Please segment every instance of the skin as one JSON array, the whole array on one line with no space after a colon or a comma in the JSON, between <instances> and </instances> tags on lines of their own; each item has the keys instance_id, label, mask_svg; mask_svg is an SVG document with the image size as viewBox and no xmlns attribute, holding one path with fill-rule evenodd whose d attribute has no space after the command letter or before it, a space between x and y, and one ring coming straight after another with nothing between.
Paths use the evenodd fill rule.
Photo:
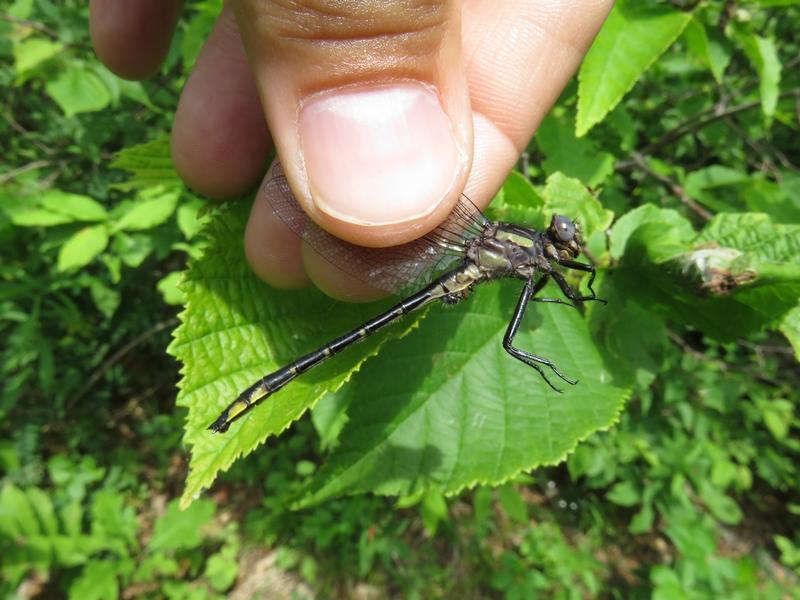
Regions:
<instances>
[{"instance_id":1,"label":"skin","mask_svg":"<svg viewBox=\"0 0 800 600\"><path fill-rule=\"evenodd\" d=\"M263 175L268 152L275 145L297 200L317 223L339 237L365 246L388 246L408 241L434 228L445 218L463 190L482 209L493 197L540 123L580 63L613 4L611 0L478 0L413 2L376 0L342 3L329 0L231 0L226 3L182 93L172 132L173 160L188 186L215 199L235 196L253 187ZM419 201L423 208L401 221L383 222L380 211L392 212L376 198L370 214L377 222L335 213L323 201L331 188L347 191L354 177L336 182L336 170L320 176L308 142L302 126L313 102L351 91L379 90L407 84L430 93L445 114L456 152L432 152L433 173L441 173L444 184ZM181 8L180 0L90 0L91 36L99 58L114 72L127 78L143 78L155 72L166 54ZM305 248L272 212L261 197L255 201L244 239L248 261L257 275L277 287L294 288L313 282L331 295L348 300L374 299L375 292ZM423 135L436 127L422 126Z\"/></svg>"}]
</instances>

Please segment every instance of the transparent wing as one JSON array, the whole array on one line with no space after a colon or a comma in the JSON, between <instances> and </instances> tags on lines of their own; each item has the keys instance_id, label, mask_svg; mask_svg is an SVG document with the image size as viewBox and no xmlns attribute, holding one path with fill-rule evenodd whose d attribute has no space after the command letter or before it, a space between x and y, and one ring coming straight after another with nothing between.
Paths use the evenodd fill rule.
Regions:
<instances>
[{"instance_id":1,"label":"transparent wing","mask_svg":"<svg viewBox=\"0 0 800 600\"><path fill-rule=\"evenodd\" d=\"M463 259L470 240L481 234L489 222L477 207L464 195L449 216L440 226L421 238L399 246L384 248L366 248L349 243L330 234L314 223L305 213L294 198L282 168L277 163L273 170L273 175L265 184L266 195L276 215L292 230L329 262L373 287L395 294L407 293L428 283L441 273L456 266Z\"/></svg>"}]
</instances>

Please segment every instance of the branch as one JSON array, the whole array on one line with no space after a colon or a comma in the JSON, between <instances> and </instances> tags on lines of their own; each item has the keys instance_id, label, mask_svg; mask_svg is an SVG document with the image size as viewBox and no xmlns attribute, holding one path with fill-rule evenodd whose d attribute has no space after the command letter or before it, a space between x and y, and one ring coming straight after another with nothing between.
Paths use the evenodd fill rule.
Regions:
<instances>
[{"instance_id":1,"label":"branch","mask_svg":"<svg viewBox=\"0 0 800 600\"><path fill-rule=\"evenodd\" d=\"M688 196L682 186L668 177L652 170L641 153L635 151L631 154L633 163L648 175L662 183L690 209L700 217L705 220L710 220L714 215Z\"/></svg>"},{"instance_id":2,"label":"branch","mask_svg":"<svg viewBox=\"0 0 800 600\"><path fill-rule=\"evenodd\" d=\"M81 399L102 376L112 367L121 360L131 351L136 347L163 330L178 323L178 319L175 317L158 323L135 338L126 344L107 359L93 372L86 382L74 395L69 401L66 406L70 408Z\"/></svg>"},{"instance_id":3,"label":"branch","mask_svg":"<svg viewBox=\"0 0 800 600\"><path fill-rule=\"evenodd\" d=\"M712 123L738 113L756 108L761 105L760 101L753 101L727 108L719 107L712 108L693 117L669 131L644 148L638 151L642 155L652 154L656 150L667 144L672 143L684 135L697 131ZM632 156L630 159L617 163L616 170L627 170L635 166L640 166ZM800 100L800 88L794 88L778 94L780 98L794 96Z\"/></svg>"}]
</instances>

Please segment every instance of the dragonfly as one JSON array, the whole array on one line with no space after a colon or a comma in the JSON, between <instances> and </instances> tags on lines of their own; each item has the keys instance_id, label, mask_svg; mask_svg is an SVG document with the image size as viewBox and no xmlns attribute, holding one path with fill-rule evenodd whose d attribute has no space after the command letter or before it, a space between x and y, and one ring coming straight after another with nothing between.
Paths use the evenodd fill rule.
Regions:
<instances>
[{"instance_id":1,"label":"dragonfly","mask_svg":"<svg viewBox=\"0 0 800 600\"><path fill-rule=\"evenodd\" d=\"M388 310L260 379L243 391L221 413L208 429L218 433L225 433L232 423L305 372L406 315L438 301L450 306L466 299L476 286L485 282L506 278L522 279L524 285L502 342L508 354L535 370L554 391L561 392L546 375L549 371L567 384L574 385L579 382L564 375L551 360L514 346L514 340L530 302L555 303L578 307L585 301L607 302L597 296L592 286L596 275L595 266L577 261L584 243L578 223L563 215L553 215L547 230L539 231L519 224L490 221L464 194L444 222L426 235L409 243L389 248L364 248L344 241L328 233L309 219L294 197L282 168L277 163L265 184L265 194L278 217L292 230L328 261L373 287L406 297ZM570 286L558 267L589 273L588 295L583 295ZM536 296L552 279L569 302L557 298Z\"/></svg>"}]
</instances>

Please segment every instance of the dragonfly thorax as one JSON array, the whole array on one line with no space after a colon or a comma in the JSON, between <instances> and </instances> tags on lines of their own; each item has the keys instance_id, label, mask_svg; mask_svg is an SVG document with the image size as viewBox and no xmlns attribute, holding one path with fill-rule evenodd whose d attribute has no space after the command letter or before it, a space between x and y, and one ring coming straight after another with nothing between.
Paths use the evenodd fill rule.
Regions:
<instances>
[{"instance_id":1,"label":"dragonfly thorax","mask_svg":"<svg viewBox=\"0 0 800 600\"><path fill-rule=\"evenodd\" d=\"M483 234L467 252L467 258L479 268L483 279L491 279L501 277L515 277L529 280L538 272L547 272L551 270L551 263L566 260L572 260L579 255L582 242L579 227L566 217L555 215L545 233L514 224L506 223L494 223L487 227Z\"/></svg>"}]
</instances>

